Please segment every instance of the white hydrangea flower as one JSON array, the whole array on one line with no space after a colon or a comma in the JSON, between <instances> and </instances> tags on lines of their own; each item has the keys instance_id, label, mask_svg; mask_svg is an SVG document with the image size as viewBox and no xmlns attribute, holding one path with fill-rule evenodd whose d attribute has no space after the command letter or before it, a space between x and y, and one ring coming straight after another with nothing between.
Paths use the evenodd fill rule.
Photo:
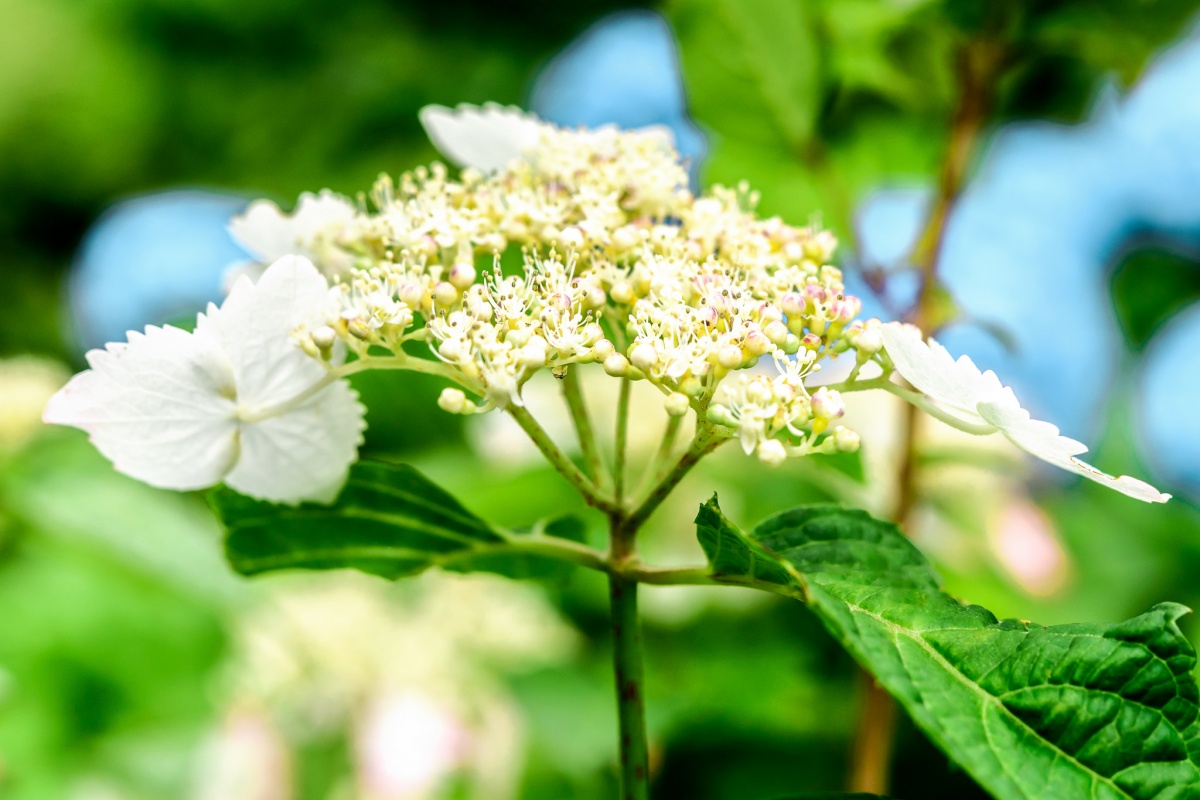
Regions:
<instances>
[{"instance_id":1,"label":"white hydrangea flower","mask_svg":"<svg viewBox=\"0 0 1200 800\"><path fill-rule=\"evenodd\" d=\"M211 305L192 333L170 326L146 328L145 334L130 331L127 343L115 343L87 354L91 369L76 376L48 402L43 415L44 422L82 428L117 470L155 486L180 490L200 489L222 482L244 494L276 502L331 501L344 481L362 439L364 409L345 380L334 380L324 365L301 350L291 335L327 314L329 284L308 259L292 256L275 261L256 284L243 277L220 308Z\"/></svg>"},{"instance_id":2,"label":"white hydrangea flower","mask_svg":"<svg viewBox=\"0 0 1200 800\"><path fill-rule=\"evenodd\" d=\"M230 234L257 259L235 264L226 275L225 281L227 292L242 275L256 281L268 265L288 255L299 255L311 260L327 276L344 275L355 265L353 255L337 245L339 237L357 217L359 211L349 200L328 190L323 190L318 194L302 193L292 214L285 214L274 202L263 199L252 202L243 214L234 217L228 225Z\"/></svg>"},{"instance_id":3,"label":"white hydrangea flower","mask_svg":"<svg viewBox=\"0 0 1200 800\"><path fill-rule=\"evenodd\" d=\"M917 327L890 322L882 328L883 343L898 373L917 389L953 416L970 424L991 426L1024 451L1044 461L1107 486L1127 495L1146 502L1165 502L1171 497L1144 482L1128 476L1113 477L1074 457L1087 451L1087 447L1078 441L1062 436L1055 425L1034 419L1022 407L1010 388L1002 385L993 371L982 372L966 355L956 360L932 338L926 343Z\"/></svg>"}]
</instances>

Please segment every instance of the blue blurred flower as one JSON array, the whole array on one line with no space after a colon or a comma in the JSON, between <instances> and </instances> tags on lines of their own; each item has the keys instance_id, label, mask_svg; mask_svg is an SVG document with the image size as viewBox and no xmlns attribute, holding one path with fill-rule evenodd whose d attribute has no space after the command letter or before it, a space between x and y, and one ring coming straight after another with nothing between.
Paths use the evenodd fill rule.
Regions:
<instances>
[{"instance_id":1,"label":"blue blurred flower","mask_svg":"<svg viewBox=\"0 0 1200 800\"><path fill-rule=\"evenodd\" d=\"M246 206L245 198L196 190L182 190L151 194L118 203L109 209L92 227L84 239L69 278L68 297L77 342L87 350L108 342L125 340L127 330L141 330L146 324L157 324L192 316L207 303L221 300L223 274L232 263L248 259L248 254L235 243L225 228L231 217Z\"/></svg>"},{"instance_id":2,"label":"blue blurred flower","mask_svg":"<svg viewBox=\"0 0 1200 800\"><path fill-rule=\"evenodd\" d=\"M1135 233L1153 232L1180 241L1200 240L1200 157L1194 134L1200 127L1200 38L1193 37L1162 55L1128 96L1105 91L1087 123L1075 126L1036 122L1016 124L998 133L978 175L960 201L948 227L940 269L944 281L968 317L938 337L952 352L968 354L983 367L995 369L1040 416L1057 421L1069 435L1084 437L1097 426L1123 347L1109 291L1108 270L1117 251ZM878 192L860 210L861 263L897 269L911 250L931 194L925 189ZM1182 436L1200 438L1200 417L1152 414L1144 420L1150 446ZM1148 382L1175 367L1160 367L1154 361L1179 358L1178 330L1199 331L1182 323L1172 327L1172 343L1150 349L1145 375ZM1162 463L1167 479L1179 480L1200 470L1200 447L1183 454ZM1016 348L1009 352L987 326L1004 330ZM882 312L878 300L863 296L871 313ZM869 296L859 277L853 288ZM1176 389L1177 396L1196 398L1197 394ZM902 309L904 296L887 298ZM1146 384L1147 398L1158 391ZM1155 398L1146 408L1166 401Z\"/></svg>"},{"instance_id":3,"label":"blue blurred flower","mask_svg":"<svg viewBox=\"0 0 1200 800\"><path fill-rule=\"evenodd\" d=\"M541 118L562 126L598 126L612 123L624 128L636 128L662 124L672 130L678 151L689 160L693 183L707 147L705 137L688 115L676 44L670 27L660 15L648 10L616 12L596 22L549 62L534 83L529 108Z\"/></svg>"}]
</instances>

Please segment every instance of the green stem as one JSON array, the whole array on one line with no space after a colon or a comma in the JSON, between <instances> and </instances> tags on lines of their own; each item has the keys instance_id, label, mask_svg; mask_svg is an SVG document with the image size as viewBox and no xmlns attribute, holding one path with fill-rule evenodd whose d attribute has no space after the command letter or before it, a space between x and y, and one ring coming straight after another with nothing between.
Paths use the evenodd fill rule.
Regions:
<instances>
[{"instance_id":1,"label":"green stem","mask_svg":"<svg viewBox=\"0 0 1200 800\"><path fill-rule=\"evenodd\" d=\"M610 551L608 560L612 570L609 579L614 671L619 723L619 759L622 800L648 800L648 742L645 725L645 707L642 641L637 609L637 580L625 576L624 571L636 558L636 537L639 527L618 511L610 516Z\"/></svg>"},{"instance_id":2,"label":"green stem","mask_svg":"<svg viewBox=\"0 0 1200 800\"><path fill-rule=\"evenodd\" d=\"M642 640L637 608L637 581L628 579L618 574L610 574L609 582L610 590L613 655L620 736L619 758L621 781L621 797L625 800L648 800L648 786L649 751L645 723L645 709Z\"/></svg>"},{"instance_id":3,"label":"green stem","mask_svg":"<svg viewBox=\"0 0 1200 800\"><path fill-rule=\"evenodd\" d=\"M655 456L651 459L639 484L640 489L662 480L665 476L670 457L675 445L683 420L682 416L669 416L665 431Z\"/></svg>"},{"instance_id":4,"label":"green stem","mask_svg":"<svg viewBox=\"0 0 1200 800\"><path fill-rule=\"evenodd\" d=\"M873 379L861 381L851 381L827 385L829 390L844 393L881 389L902 399L934 418L963 432L981 436L995 433L998 429L990 424L970 422L940 408L928 400L922 393L905 388L891 381L889 376L881 376Z\"/></svg>"},{"instance_id":5,"label":"green stem","mask_svg":"<svg viewBox=\"0 0 1200 800\"><path fill-rule=\"evenodd\" d=\"M695 436L689 449L682 455L668 474L656 485L642 502L630 515L626 524L634 530L638 530L678 484L702 458L728 440L729 436L716 426L700 421Z\"/></svg>"},{"instance_id":6,"label":"green stem","mask_svg":"<svg viewBox=\"0 0 1200 800\"><path fill-rule=\"evenodd\" d=\"M615 453L613 474L615 503L619 506L624 502L625 478L625 466L627 446L629 412L632 382L627 378L623 378L621 382L616 415Z\"/></svg>"},{"instance_id":7,"label":"green stem","mask_svg":"<svg viewBox=\"0 0 1200 800\"><path fill-rule=\"evenodd\" d=\"M507 410L557 471L572 484L590 505L607 514L615 513L616 507L613 502L601 494L597 488L553 441L542 427L532 416L524 406L510 405Z\"/></svg>"},{"instance_id":8,"label":"green stem","mask_svg":"<svg viewBox=\"0 0 1200 800\"><path fill-rule=\"evenodd\" d=\"M578 372L578 366L570 366L562 380L562 388L575 428L589 477L594 483L599 484L604 474L603 463L581 388Z\"/></svg>"}]
</instances>

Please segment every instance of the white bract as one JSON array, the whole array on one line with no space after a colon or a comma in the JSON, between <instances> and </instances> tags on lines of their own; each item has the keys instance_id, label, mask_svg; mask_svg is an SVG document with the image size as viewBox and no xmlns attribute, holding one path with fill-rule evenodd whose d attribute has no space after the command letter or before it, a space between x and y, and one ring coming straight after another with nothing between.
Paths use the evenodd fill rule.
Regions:
<instances>
[{"instance_id":1,"label":"white bract","mask_svg":"<svg viewBox=\"0 0 1200 800\"><path fill-rule=\"evenodd\" d=\"M1062 436L1055 425L1034 419L1022 407L1010 388L1002 385L993 371L982 372L968 357L962 356L957 361L936 341L925 342L920 331L913 326L891 323L882 327L883 343L898 373L935 403L955 418L973 426L989 426L1000 432L1018 447L1041 460L1085 477L1145 502L1165 502L1171 497L1144 482L1128 476L1113 477L1074 457L1087 451L1087 447L1078 441Z\"/></svg>"},{"instance_id":2,"label":"white bract","mask_svg":"<svg viewBox=\"0 0 1200 800\"><path fill-rule=\"evenodd\" d=\"M483 173L494 173L509 167L512 161L523 158L533 153L545 135L552 135L559 128L518 107L487 103L481 107L463 103L453 109L439 105L424 106L419 113L420 120L427 134L440 153L457 166L475 169ZM655 136L667 147L674 147L673 133L666 126L655 125L637 129L641 133ZM609 125L590 131L582 130L571 132L579 135L613 136L620 130L615 126Z\"/></svg>"},{"instance_id":3,"label":"white bract","mask_svg":"<svg viewBox=\"0 0 1200 800\"><path fill-rule=\"evenodd\" d=\"M327 276L345 275L354 265L354 255L338 245L358 215L356 207L347 199L328 190L322 190L319 194L301 193L293 213L285 214L274 202L263 199L252 202L243 214L234 217L229 224L229 233L255 257L254 261L235 264L225 278L228 290L242 274L256 281L267 265L289 255L303 256L311 261Z\"/></svg>"},{"instance_id":4,"label":"white bract","mask_svg":"<svg viewBox=\"0 0 1200 800\"><path fill-rule=\"evenodd\" d=\"M201 489L223 481L243 494L274 501L330 500L341 486L362 440L364 410L346 381L334 379L325 363L304 353L292 333L304 333L324 316L330 296L327 281L306 258L286 257L271 265L256 284L242 277L220 308L211 305L191 333L170 326L146 328L145 333L129 332L128 343L115 343L87 354L90 369L74 377L45 407L44 421L81 428L118 470L154 486L182 490Z\"/></svg>"}]
</instances>

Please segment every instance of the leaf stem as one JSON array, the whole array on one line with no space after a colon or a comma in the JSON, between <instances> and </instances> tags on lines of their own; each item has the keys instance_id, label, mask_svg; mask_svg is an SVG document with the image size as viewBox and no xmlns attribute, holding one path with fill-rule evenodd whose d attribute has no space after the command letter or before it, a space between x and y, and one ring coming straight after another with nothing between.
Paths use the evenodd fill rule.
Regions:
<instances>
[{"instance_id":1,"label":"leaf stem","mask_svg":"<svg viewBox=\"0 0 1200 800\"><path fill-rule=\"evenodd\" d=\"M597 486L604 478L604 467L594 431L581 388L577 365L568 367L561 383L564 395L574 426L587 469L588 476Z\"/></svg>"}]
</instances>

